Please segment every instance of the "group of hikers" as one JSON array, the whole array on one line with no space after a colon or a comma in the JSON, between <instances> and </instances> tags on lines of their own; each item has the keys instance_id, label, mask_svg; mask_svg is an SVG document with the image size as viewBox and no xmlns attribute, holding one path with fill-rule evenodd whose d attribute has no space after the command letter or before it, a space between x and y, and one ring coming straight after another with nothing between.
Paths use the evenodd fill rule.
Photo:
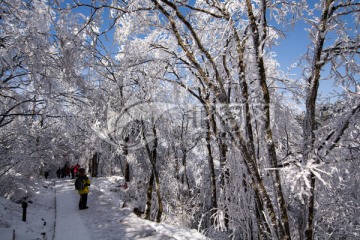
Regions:
<instances>
[{"instance_id":1,"label":"group of hikers","mask_svg":"<svg viewBox=\"0 0 360 240\"><path fill-rule=\"evenodd\" d=\"M59 178L63 178L70 177L70 175L73 180L76 176L77 177L80 167L80 165L78 164L75 165L70 167L69 164L70 163L66 163L61 169L60 166L56 172L57 177Z\"/></svg>"}]
</instances>

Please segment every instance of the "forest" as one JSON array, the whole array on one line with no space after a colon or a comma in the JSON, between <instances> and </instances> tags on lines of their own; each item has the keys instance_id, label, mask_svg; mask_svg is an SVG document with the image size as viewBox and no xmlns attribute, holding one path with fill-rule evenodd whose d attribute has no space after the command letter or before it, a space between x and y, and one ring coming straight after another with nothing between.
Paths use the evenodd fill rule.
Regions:
<instances>
[{"instance_id":1,"label":"forest","mask_svg":"<svg viewBox=\"0 0 360 240\"><path fill-rule=\"evenodd\" d=\"M141 218L163 223L170 216L176 216L180 225L198 229L210 238L247 239L354 239L360 238L360 161L360 2L353 0L116 0L0 0L0 197L9 198L16 188L29 188L29 179L42 177L46 171L56 169L68 162L79 163L90 171L92 177L120 175L132 184L142 212ZM306 30L306 40L300 48L305 50L287 69L281 68L276 50L298 26ZM330 82L333 88L326 92L321 91L323 82ZM289 59L294 59L293 52L287 51Z\"/></svg>"}]
</instances>

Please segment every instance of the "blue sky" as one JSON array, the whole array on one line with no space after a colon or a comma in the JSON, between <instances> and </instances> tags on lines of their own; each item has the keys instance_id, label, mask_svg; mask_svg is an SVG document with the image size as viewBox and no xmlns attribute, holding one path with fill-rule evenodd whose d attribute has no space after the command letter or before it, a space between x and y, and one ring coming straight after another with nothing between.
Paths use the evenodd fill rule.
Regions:
<instances>
[{"instance_id":1,"label":"blue sky","mask_svg":"<svg viewBox=\"0 0 360 240\"><path fill-rule=\"evenodd\" d=\"M292 30L286 33L286 37L280 40L280 44L272 49L277 55L277 59L280 64L280 70L287 72L290 66L294 63L299 60L301 56L305 54L311 42L309 35L306 29L310 28L311 26L303 21L299 21ZM326 80L321 80L320 83L319 92L325 95L330 95L328 94L335 91L338 92L342 92L344 89L334 85L334 81L331 79ZM347 16L343 16L341 17L343 21L347 22L350 27L347 33L351 37L356 38L357 33L358 35L359 28L355 28L355 22L354 15L349 15ZM325 47L334 44L338 36L334 35L334 32L327 32L327 39L325 42ZM297 68L290 71L294 78L300 78L302 69ZM330 70L329 65L325 65L325 66L322 72L322 76L327 77ZM311 9L316 4L320 3L320 1L308 0L308 5L309 3ZM310 18L314 19L314 15L320 17L321 13L321 9L315 11L313 16ZM331 101L335 101L336 99L332 97ZM349 90L356 91L354 88ZM356 80L359 81L359 78ZM353 26L354 28L350 28ZM304 62L301 64L305 64ZM352 88L355 86L351 86Z\"/></svg>"},{"instance_id":2,"label":"blue sky","mask_svg":"<svg viewBox=\"0 0 360 240\"><path fill-rule=\"evenodd\" d=\"M298 22L294 27L294 28L285 33L285 38L279 40L279 46L273 47L272 51L276 52L278 62L280 63L280 69L285 72L287 72L290 66L294 63L299 60L302 55L306 53L310 40L308 36L308 32L304 29L310 27L303 22ZM326 81L321 81L320 86L320 92L326 94L335 89L342 90L338 88L334 88L333 81L330 80ZM82 7L75 11L88 16L90 15L90 9L86 7ZM296 79L301 77L301 69L294 69L289 73L293 74L291 76ZM112 50L116 50L116 45L109 42L109 46ZM113 30L106 35L110 39L112 38ZM309 0L310 4L318 3L320 1L310 1ZM102 27L108 27L109 25L106 21ZM91 2L86 0L81 0L81 2ZM105 12L107 14L110 12L106 9ZM73 1L67 0L65 2L71 2ZM193 0L189 3L195 2Z\"/></svg>"},{"instance_id":3,"label":"blue sky","mask_svg":"<svg viewBox=\"0 0 360 240\"><path fill-rule=\"evenodd\" d=\"M272 51L276 52L277 58L276 58L280 65L280 70L290 74L293 79L297 79L301 78L302 74L302 68L296 68L289 70L292 64L298 62L303 55L306 54L308 48L311 40L310 41L309 35L306 29L311 27L302 22L298 22L291 31L285 33L285 38L279 40L279 45L274 47L273 47ZM321 80L320 83L319 92L324 95L328 95L331 91L342 91L342 89L338 87L334 86L334 81L330 80ZM329 71L329 68L325 66L323 74L327 75L326 71ZM305 65L305 62L301 63ZM333 101L337 99L332 99Z\"/></svg>"}]
</instances>

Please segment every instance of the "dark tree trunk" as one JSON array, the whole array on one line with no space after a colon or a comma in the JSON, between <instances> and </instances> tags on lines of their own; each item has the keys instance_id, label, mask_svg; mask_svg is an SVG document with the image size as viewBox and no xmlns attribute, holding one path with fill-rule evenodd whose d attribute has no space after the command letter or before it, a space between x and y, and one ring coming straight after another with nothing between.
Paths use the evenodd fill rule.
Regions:
<instances>
[{"instance_id":1,"label":"dark tree trunk","mask_svg":"<svg viewBox=\"0 0 360 240\"><path fill-rule=\"evenodd\" d=\"M153 171L150 176L149 182L147 190L147 198L145 210L145 219L150 220L151 220L151 212L152 198L152 194L154 182L154 176Z\"/></svg>"},{"instance_id":2,"label":"dark tree trunk","mask_svg":"<svg viewBox=\"0 0 360 240\"><path fill-rule=\"evenodd\" d=\"M100 155L100 153L96 152L93 156L91 163L91 176L93 177L97 177L98 175L98 167Z\"/></svg>"},{"instance_id":3,"label":"dark tree trunk","mask_svg":"<svg viewBox=\"0 0 360 240\"><path fill-rule=\"evenodd\" d=\"M207 113L206 126L206 147L208 151L208 159L210 179L211 188L211 217L212 215L213 217L217 210L217 193L216 180L215 167L211 144L211 126L209 118L211 118L211 113L210 106L205 105L206 115Z\"/></svg>"},{"instance_id":4,"label":"dark tree trunk","mask_svg":"<svg viewBox=\"0 0 360 240\"><path fill-rule=\"evenodd\" d=\"M128 148L127 144L129 141L129 136L126 136L124 139L125 144L124 145L123 149L123 153L125 157L125 161L124 165L125 163L124 170L124 177L126 182L130 182L130 166L127 159L128 153Z\"/></svg>"},{"instance_id":5,"label":"dark tree trunk","mask_svg":"<svg viewBox=\"0 0 360 240\"><path fill-rule=\"evenodd\" d=\"M324 65L322 61L322 56L325 40L327 29L327 23L333 12L331 9L334 0L327 0L325 2L322 14L314 41L314 54L312 60L311 73L308 79L308 89L306 95L306 109L303 130L304 141L303 152L304 164L306 164L311 157L314 148L316 124L316 103L320 79L321 75L321 71ZM305 203L303 210L305 214L304 222L305 220L307 222L302 225L306 228L303 232L305 239L312 240L314 236L315 197L315 192L316 180L314 174L310 172L310 195Z\"/></svg>"},{"instance_id":6,"label":"dark tree trunk","mask_svg":"<svg viewBox=\"0 0 360 240\"><path fill-rule=\"evenodd\" d=\"M157 156L157 148L158 144L157 133L155 125L152 126L152 133L154 138L152 142L148 142L147 140L145 123L141 120L142 126L142 137L146 144L145 147L150 161L151 169L151 183L152 187L150 189L150 183L149 185L147 195L149 198L150 194L151 196L150 191L152 192L154 178L155 180L155 188L157 196L158 208L156 219L157 222L160 222L163 211L163 206L161 192L160 181L156 166ZM151 199L149 200L148 198L147 203L148 204L150 200L150 205L151 203ZM147 205L147 210L152 207L148 208L148 206Z\"/></svg>"},{"instance_id":7,"label":"dark tree trunk","mask_svg":"<svg viewBox=\"0 0 360 240\"><path fill-rule=\"evenodd\" d=\"M223 196L226 197L227 195L226 190L227 192L227 186L229 175L229 170L227 166L226 167L227 157L227 146L224 140L226 137L226 133L221 133L219 137L219 141L220 161L221 174L220 179L220 188L221 188L223 192ZM228 229L229 225L229 216L227 208L223 209L223 210L225 213L225 221L224 219L225 228ZM228 198L227 201L230 201Z\"/></svg>"}]
</instances>

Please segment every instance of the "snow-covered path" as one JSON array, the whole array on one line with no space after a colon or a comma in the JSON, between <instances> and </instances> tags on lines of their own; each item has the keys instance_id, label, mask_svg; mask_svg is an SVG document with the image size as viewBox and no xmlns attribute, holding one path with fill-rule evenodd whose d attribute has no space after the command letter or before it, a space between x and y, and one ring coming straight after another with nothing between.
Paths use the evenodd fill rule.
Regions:
<instances>
[{"instance_id":1,"label":"snow-covered path","mask_svg":"<svg viewBox=\"0 0 360 240\"><path fill-rule=\"evenodd\" d=\"M187 229L180 229L174 226L156 223L145 220L138 217L128 208L121 208L122 204L121 199L110 190L114 183L103 179L93 179L88 197L88 203L89 209L83 210L78 210L78 206L79 196L74 188L74 180L70 179L57 179L55 184L56 207L56 214L54 240L76 240L74 239L93 240L99 239L106 240L176 240L184 240L207 239L195 230Z\"/></svg>"},{"instance_id":2,"label":"snow-covered path","mask_svg":"<svg viewBox=\"0 0 360 240\"><path fill-rule=\"evenodd\" d=\"M22 211L21 204L0 197L0 240L11 240L14 232L16 240L95 240L99 239L104 240L207 240L208 238L193 229L182 228L177 226L163 223L157 223L145 220L135 215L130 208L124 207L124 200L127 201L127 205L131 205L131 200L136 198L129 189L131 190L131 185L126 190L118 185L123 179L115 177L108 177L92 178L88 202L89 209L83 210L78 210L78 206L79 196L75 190L74 185L74 179L31 179L32 182L29 194L27 212L27 220L22 222ZM17 200L22 196L20 188Z\"/></svg>"},{"instance_id":3,"label":"snow-covered path","mask_svg":"<svg viewBox=\"0 0 360 240\"><path fill-rule=\"evenodd\" d=\"M115 204L110 194L104 194L105 191L99 190L97 184L92 184L91 190L88 197L88 203L89 209L83 210L78 210L78 206L79 196L74 189L74 180L70 179L61 180L56 181L56 216L54 240L76 240L80 238L85 240L105 239L112 239L116 240L125 239L150 239L155 240L160 239L176 239L164 234L159 233L145 221L137 217L128 209L120 209L120 204Z\"/></svg>"},{"instance_id":4,"label":"snow-covered path","mask_svg":"<svg viewBox=\"0 0 360 240\"><path fill-rule=\"evenodd\" d=\"M132 208L124 207L124 199L129 207L136 197L131 190L131 184L126 190L118 185L123 179L115 177L108 177L92 178L88 202L89 209L83 210L78 209L79 196L75 190L74 185L74 179L33 179L29 194L26 221L22 221L22 205L0 197L0 240L11 240L14 232L16 240L95 240L99 239L104 240L204 240L209 239L193 229L182 228L177 226L163 223L157 223L143 219L132 212Z\"/></svg>"},{"instance_id":5,"label":"snow-covered path","mask_svg":"<svg viewBox=\"0 0 360 240\"><path fill-rule=\"evenodd\" d=\"M81 218L81 212L79 211L77 206L79 198L77 193L74 189L74 180L67 180L57 181L55 188L56 200L56 214L55 229L54 240L61 240L65 239L70 240L83 239L87 239L92 240L89 233L86 228Z\"/></svg>"}]
</instances>

